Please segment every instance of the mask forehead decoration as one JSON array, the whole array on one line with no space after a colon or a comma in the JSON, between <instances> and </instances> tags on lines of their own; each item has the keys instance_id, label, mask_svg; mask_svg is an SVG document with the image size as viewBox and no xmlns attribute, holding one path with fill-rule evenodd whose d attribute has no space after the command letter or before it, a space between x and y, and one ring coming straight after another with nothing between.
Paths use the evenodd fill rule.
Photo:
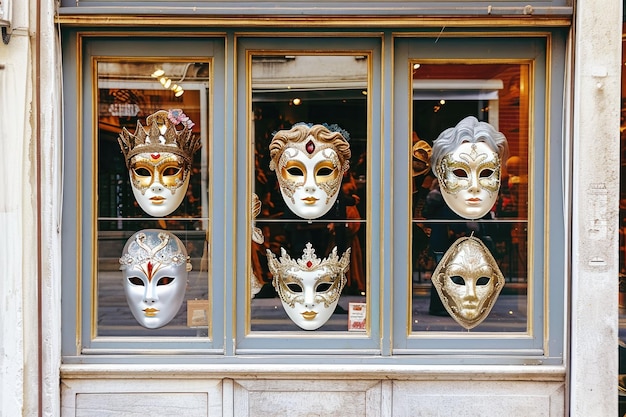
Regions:
<instances>
[{"instance_id":1,"label":"mask forehead decoration","mask_svg":"<svg viewBox=\"0 0 626 417\"><path fill-rule=\"evenodd\" d=\"M346 282L346 273L349 267L351 250L349 247L339 259L336 246L327 258L321 259L317 257L311 243L307 243L303 251L303 256L299 259L292 259L287 253L285 249L281 247L281 255L279 259L268 249L267 253L269 269L273 276L272 283L279 295L284 308L294 323L306 330L313 330L323 325L333 313Z\"/></svg>"},{"instance_id":2,"label":"mask forehead decoration","mask_svg":"<svg viewBox=\"0 0 626 417\"><path fill-rule=\"evenodd\" d=\"M435 269L433 276L433 283L445 308L454 320L466 329L471 329L479 325L488 316L504 285L505 279L494 258L488 249L480 239L471 236L458 239L447 251Z\"/></svg>"},{"instance_id":3,"label":"mask forehead decoration","mask_svg":"<svg viewBox=\"0 0 626 417\"><path fill-rule=\"evenodd\" d=\"M147 229L135 233L125 244L122 256L119 260L123 278L123 286L127 302L133 316L140 325L149 329L159 328L169 323L177 314L184 300L187 283L187 276L192 267L184 245L176 236L164 230L152 229Z\"/></svg>"},{"instance_id":4,"label":"mask forehead decoration","mask_svg":"<svg viewBox=\"0 0 626 417\"><path fill-rule=\"evenodd\" d=\"M167 110L160 110L146 118L146 127L144 128L138 120L134 135L124 127L118 138L118 142L125 157L126 165L130 170L130 161L133 156L142 153L147 153L155 155L165 152L173 153L182 159L189 168L191 166L193 155L201 146L200 138L192 134L191 128L195 125L180 109ZM183 129L177 129L176 125L181 125Z\"/></svg>"},{"instance_id":5,"label":"mask forehead decoration","mask_svg":"<svg viewBox=\"0 0 626 417\"><path fill-rule=\"evenodd\" d=\"M348 170L351 155L348 133L336 125L320 125L296 124L289 130L282 130L275 133L270 145L270 169L276 172L282 196L289 208L298 216L307 219L314 219L322 216L328 212L336 200L339 192L344 173Z\"/></svg>"},{"instance_id":6,"label":"mask forehead decoration","mask_svg":"<svg viewBox=\"0 0 626 417\"><path fill-rule=\"evenodd\" d=\"M431 163L433 172L439 181L443 198L449 207L458 215L467 219L477 219L486 215L495 204L500 186L501 170L501 161L505 160L508 153L508 144L504 135L488 123L479 121L472 115L462 120L453 128L446 129L435 141L432 148Z\"/></svg>"},{"instance_id":7,"label":"mask forehead decoration","mask_svg":"<svg viewBox=\"0 0 626 417\"><path fill-rule=\"evenodd\" d=\"M186 249L178 237L167 231L155 229L147 229L135 233L127 242L124 248L122 257L119 260L121 270L137 267L150 263L154 265L164 266L173 265L178 266L186 264L186 272L190 271L192 266L186 253Z\"/></svg>"}]
</instances>

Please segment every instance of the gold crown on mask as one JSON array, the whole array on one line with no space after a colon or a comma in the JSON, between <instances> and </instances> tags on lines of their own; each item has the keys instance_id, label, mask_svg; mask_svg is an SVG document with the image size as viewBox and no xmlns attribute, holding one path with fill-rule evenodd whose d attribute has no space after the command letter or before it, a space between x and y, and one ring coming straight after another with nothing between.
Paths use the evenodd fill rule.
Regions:
<instances>
[{"instance_id":1,"label":"gold crown on mask","mask_svg":"<svg viewBox=\"0 0 626 417\"><path fill-rule=\"evenodd\" d=\"M189 167L192 163L193 155L201 146L200 138L191 134L191 127L194 123L181 123L178 117L172 117L173 111L160 110L146 118L146 129L141 124L139 120L134 134L130 133L126 128L123 128L118 138L121 149L124 155L127 168L130 168L130 159L140 153L158 153L167 152L172 153L182 158ZM183 129L176 129L176 124L182 124Z\"/></svg>"}]
</instances>

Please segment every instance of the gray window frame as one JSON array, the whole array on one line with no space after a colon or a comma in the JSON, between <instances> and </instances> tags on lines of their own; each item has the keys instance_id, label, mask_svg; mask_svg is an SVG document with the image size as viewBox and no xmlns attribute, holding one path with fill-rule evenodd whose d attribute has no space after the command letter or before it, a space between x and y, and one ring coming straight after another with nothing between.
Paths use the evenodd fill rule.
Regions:
<instances>
[{"instance_id":1,"label":"gray window frame","mask_svg":"<svg viewBox=\"0 0 626 417\"><path fill-rule=\"evenodd\" d=\"M77 62L76 66L67 65L64 74L65 98L65 160L63 206L65 220L63 224L63 294L62 315L63 319L62 352L67 361L82 355L107 355L148 354L155 351L167 351L179 353L223 352L223 322L217 321L212 323L209 337L175 339L164 337L143 338L105 337L94 337L94 288L96 284L96 244L98 240L95 219L97 211L94 185L97 165L94 161L97 129L93 122L96 112L93 92L97 84L93 77L98 57L133 58L137 57L172 59L200 56L220 68L224 67L224 39L214 36L178 38L174 36L159 38L145 34L136 34L132 37L101 37L93 33L67 32L64 37L65 59ZM214 295L223 292L222 280L213 278L221 275L223 246L210 244L218 236L224 236L223 225L213 221L214 216L223 216L221 205L212 205L209 217L211 238L208 243L213 259L206 274L209 281L211 314L223 311L223 298ZM224 73L213 69L213 77L209 120L213 118L223 119L223 105L217 104L224 102ZM223 137L222 126L209 121L210 159L214 160L224 153L224 143L211 138ZM209 175L210 193L224 194L224 184ZM75 48L67 48L68 45L79 45Z\"/></svg>"}]
</instances>

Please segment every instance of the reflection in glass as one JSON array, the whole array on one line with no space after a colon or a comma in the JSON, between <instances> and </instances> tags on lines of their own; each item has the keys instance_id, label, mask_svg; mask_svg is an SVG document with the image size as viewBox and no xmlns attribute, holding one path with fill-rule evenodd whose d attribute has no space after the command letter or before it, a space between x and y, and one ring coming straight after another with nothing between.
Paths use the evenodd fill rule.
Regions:
<instances>
[{"instance_id":1,"label":"reflection in glass","mask_svg":"<svg viewBox=\"0 0 626 417\"><path fill-rule=\"evenodd\" d=\"M288 316L272 283L273 276L268 266L267 249L278 258L283 247L292 256L302 254L308 242L319 258L327 258L335 246L340 255L351 249L350 264L346 276L346 283L332 315L319 331L348 331L348 302L366 302L367 282L365 260L367 177L366 160L368 121L367 89L368 85L368 55L313 55L297 54L283 55L251 54L250 59L253 122L252 133L254 156L250 172L254 173L253 190L261 203L260 212L253 223L263 234L263 244L251 240L251 288L258 284L261 288L250 301L250 330L255 331L302 331ZM281 167L281 172L271 170L271 143L277 132L290 130L298 123L309 125L323 125L331 130L340 131L349 141L350 161L312 167L320 184L337 172L336 187L331 180L326 189L337 195L324 211L307 215L297 207L290 207L290 197L283 198L280 191L285 188L279 182L279 175L284 174L288 184L298 184L297 175L307 173L306 164L292 167L276 162L274 168ZM310 153L304 147L301 161L309 161L309 155L317 155L317 149Z\"/></svg>"},{"instance_id":2,"label":"reflection in glass","mask_svg":"<svg viewBox=\"0 0 626 417\"><path fill-rule=\"evenodd\" d=\"M529 90L530 67L526 64L486 64L410 62L413 78L412 122L413 132L410 146L412 189L412 331L460 331L459 326L448 313L431 281L435 269L448 249L459 237L474 236L482 241L493 256L505 279L505 285L490 313L472 332L528 332L527 310L528 260L528 214ZM480 121L488 123L505 136L508 144L510 158L501 162L500 187L497 196L484 215L474 219L461 217L446 204L438 181L432 170L420 171L428 154L432 155L432 144L442 132L457 125L460 121L471 115Z\"/></svg>"},{"instance_id":3,"label":"reflection in glass","mask_svg":"<svg viewBox=\"0 0 626 417\"><path fill-rule=\"evenodd\" d=\"M94 324L96 336L207 336L207 329L191 328L187 323L187 300L208 300L208 280L206 256L206 236L209 222L207 121L209 93L209 62L167 62L103 60L97 63L97 110L98 124L97 147L97 181L98 203L97 223L98 237L97 253L98 257ZM146 328L136 321L126 301L119 260L126 242L134 233L145 229L159 229L171 233L178 238L189 256L192 268L185 281L184 301L171 320L160 328ZM138 125L146 126L146 118L160 111L164 111L171 123L193 129L193 135L202 147L196 152L186 152L191 161L183 161L186 156L179 153L177 158L167 158L160 153L138 153L131 162L136 169L130 173L118 139L123 130L136 134ZM153 182L154 172L171 188L178 190L178 181L190 182L173 211L146 214L135 197L133 183L141 190ZM175 166L155 165L154 161L164 164L174 163L191 164L188 174L182 178Z\"/></svg>"}]
</instances>

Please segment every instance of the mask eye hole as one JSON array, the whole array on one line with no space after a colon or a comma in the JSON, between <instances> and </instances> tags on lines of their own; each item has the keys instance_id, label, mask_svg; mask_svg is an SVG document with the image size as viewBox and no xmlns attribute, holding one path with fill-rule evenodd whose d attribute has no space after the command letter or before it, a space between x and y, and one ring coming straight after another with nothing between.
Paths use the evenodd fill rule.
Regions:
<instances>
[{"instance_id":1,"label":"mask eye hole","mask_svg":"<svg viewBox=\"0 0 626 417\"><path fill-rule=\"evenodd\" d=\"M468 176L467 172L465 170L461 169L455 169L453 172L453 173L456 177L463 178L467 178Z\"/></svg>"},{"instance_id":2,"label":"mask eye hole","mask_svg":"<svg viewBox=\"0 0 626 417\"><path fill-rule=\"evenodd\" d=\"M332 283L327 283L320 283L316 288L316 292L326 292L332 287Z\"/></svg>"},{"instance_id":3,"label":"mask eye hole","mask_svg":"<svg viewBox=\"0 0 626 417\"><path fill-rule=\"evenodd\" d=\"M476 285L479 286L483 286L487 285L490 281L490 277L481 277L477 280Z\"/></svg>"},{"instance_id":4,"label":"mask eye hole","mask_svg":"<svg viewBox=\"0 0 626 417\"><path fill-rule=\"evenodd\" d=\"M144 168L136 168L132 170L137 176L144 177L151 177L151 173L148 169Z\"/></svg>"},{"instance_id":5,"label":"mask eye hole","mask_svg":"<svg viewBox=\"0 0 626 417\"><path fill-rule=\"evenodd\" d=\"M485 169L481 171L479 175L480 178L487 178L494 174L494 170L489 169Z\"/></svg>"},{"instance_id":6,"label":"mask eye hole","mask_svg":"<svg viewBox=\"0 0 626 417\"><path fill-rule=\"evenodd\" d=\"M303 290L301 286L297 284L293 283L289 283L291 284L287 284L287 286L289 289L291 291L295 293L299 293L303 292Z\"/></svg>"},{"instance_id":7,"label":"mask eye hole","mask_svg":"<svg viewBox=\"0 0 626 417\"><path fill-rule=\"evenodd\" d=\"M173 167L167 167L163 172L163 176L175 176L179 174L181 170L181 168Z\"/></svg>"},{"instance_id":8,"label":"mask eye hole","mask_svg":"<svg viewBox=\"0 0 626 417\"><path fill-rule=\"evenodd\" d=\"M465 284L465 283L464 279L460 276L456 275L457 276L451 276L450 279L454 284L464 286Z\"/></svg>"},{"instance_id":9,"label":"mask eye hole","mask_svg":"<svg viewBox=\"0 0 626 417\"><path fill-rule=\"evenodd\" d=\"M331 168L326 167L322 167L317 171L317 175L320 176L328 176L332 175L333 171Z\"/></svg>"},{"instance_id":10,"label":"mask eye hole","mask_svg":"<svg viewBox=\"0 0 626 417\"><path fill-rule=\"evenodd\" d=\"M144 286L144 282L138 277L129 277L128 280L132 285L140 286Z\"/></svg>"},{"instance_id":11,"label":"mask eye hole","mask_svg":"<svg viewBox=\"0 0 626 417\"><path fill-rule=\"evenodd\" d=\"M168 285L172 283L175 279L174 277L161 277L157 282L157 286L166 285Z\"/></svg>"},{"instance_id":12,"label":"mask eye hole","mask_svg":"<svg viewBox=\"0 0 626 417\"><path fill-rule=\"evenodd\" d=\"M287 170L287 171L290 175L295 176L303 176L303 173L301 169L297 167L292 167L288 169Z\"/></svg>"}]
</instances>

